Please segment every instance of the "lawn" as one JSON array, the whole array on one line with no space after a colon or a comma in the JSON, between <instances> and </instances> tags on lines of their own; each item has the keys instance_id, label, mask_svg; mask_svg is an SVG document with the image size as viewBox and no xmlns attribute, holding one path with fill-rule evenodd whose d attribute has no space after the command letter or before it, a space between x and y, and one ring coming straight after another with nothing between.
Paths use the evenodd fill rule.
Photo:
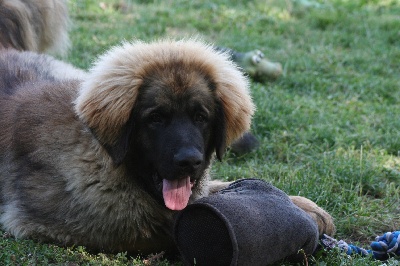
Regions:
<instances>
[{"instance_id":1,"label":"lawn","mask_svg":"<svg viewBox=\"0 0 400 266\"><path fill-rule=\"evenodd\" d=\"M377 235L400 229L400 2L395 0L285 0L217 0L213 1L167 0L130 0L120 1L70 0L72 46L65 60L86 70L99 54L123 40L140 39L148 41L162 37L178 38L196 36L208 42L242 51L260 49L270 60L282 62L284 74L275 81L251 82L252 95L258 108L251 129L262 145L255 151L239 157L229 151L222 162L216 162L213 167L214 178L225 180L253 177L265 179L289 194L305 196L316 202L334 217L337 230L335 237L367 248ZM0 238L0 265L176 265L180 262L154 258L132 258L125 254L92 254L83 247L62 248L29 240L17 240L5 233ZM381 265L377 261L356 256L348 257L336 249L310 258L303 264L330 265ZM400 265L399 258L393 258L385 265ZM276 265L289 265L283 262Z\"/></svg>"}]
</instances>

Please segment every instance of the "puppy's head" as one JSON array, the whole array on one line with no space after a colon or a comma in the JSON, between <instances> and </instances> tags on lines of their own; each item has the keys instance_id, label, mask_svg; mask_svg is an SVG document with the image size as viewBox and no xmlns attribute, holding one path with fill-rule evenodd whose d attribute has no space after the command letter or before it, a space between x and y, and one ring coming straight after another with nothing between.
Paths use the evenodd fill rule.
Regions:
<instances>
[{"instance_id":1,"label":"puppy's head","mask_svg":"<svg viewBox=\"0 0 400 266\"><path fill-rule=\"evenodd\" d=\"M254 107L249 94L247 80L227 56L200 42L191 40L182 41L161 41L147 44L140 42L128 43L114 48L100 58L90 72L89 77L82 85L75 107L80 118L91 130L117 164L134 157L153 178L153 183L163 183L164 201L168 207L179 209L186 204L173 202L168 206L168 200L179 194L190 195L190 189L204 176L209 164L212 153L216 152L218 158L221 159L226 147L249 129Z\"/></svg>"}]
</instances>

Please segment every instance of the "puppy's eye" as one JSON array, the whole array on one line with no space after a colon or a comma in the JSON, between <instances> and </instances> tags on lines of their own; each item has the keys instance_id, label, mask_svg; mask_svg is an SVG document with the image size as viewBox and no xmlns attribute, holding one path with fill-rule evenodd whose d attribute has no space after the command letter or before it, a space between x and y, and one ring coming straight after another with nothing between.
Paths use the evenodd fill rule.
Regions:
<instances>
[{"instance_id":1,"label":"puppy's eye","mask_svg":"<svg viewBox=\"0 0 400 266\"><path fill-rule=\"evenodd\" d=\"M149 122L155 124L163 123L164 120L162 116L158 113L153 113L151 114L150 114L149 118Z\"/></svg>"},{"instance_id":2,"label":"puppy's eye","mask_svg":"<svg viewBox=\"0 0 400 266\"><path fill-rule=\"evenodd\" d=\"M194 118L195 122L203 123L207 122L207 116L205 114L201 113L196 113Z\"/></svg>"}]
</instances>

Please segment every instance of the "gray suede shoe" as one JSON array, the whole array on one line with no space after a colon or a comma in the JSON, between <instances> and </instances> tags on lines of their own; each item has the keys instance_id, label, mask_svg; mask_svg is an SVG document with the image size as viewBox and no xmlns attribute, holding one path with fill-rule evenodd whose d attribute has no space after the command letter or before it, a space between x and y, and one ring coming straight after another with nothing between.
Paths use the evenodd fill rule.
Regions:
<instances>
[{"instance_id":1,"label":"gray suede shoe","mask_svg":"<svg viewBox=\"0 0 400 266\"><path fill-rule=\"evenodd\" d=\"M176 243L186 265L268 265L285 258L298 259L303 257L303 253L312 254L318 245L318 228L314 220L302 210L292 203L286 194L272 185L261 180L253 179L244 179L233 183L228 187L210 196L198 200L181 211L176 218L174 233Z\"/></svg>"}]
</instances>

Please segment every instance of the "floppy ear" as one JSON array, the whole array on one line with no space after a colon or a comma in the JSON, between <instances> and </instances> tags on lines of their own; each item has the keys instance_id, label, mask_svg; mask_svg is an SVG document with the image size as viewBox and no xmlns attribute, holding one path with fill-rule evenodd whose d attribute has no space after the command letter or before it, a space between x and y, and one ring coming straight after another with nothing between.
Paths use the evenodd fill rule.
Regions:
<instances>
[{"instance_id":1,"label":"floppy ear","mask_svg":"<svg viewBox=\"0 0 400 266\"><path fill-rule=\"evenodd\" d=\"M227 145L226 144L226 129L224 111L222 106L221 103L218 103L216 112L214 128L214 142L216 154L218 160L221 161L224 154L226 150Z\"/></svg>"},{"instance_id":2,"label":"floppy ear","mask_svg":"<svg viewBox=\"0 0 400 266\"><path fill-rule=\"evenodd\" d=\"M75 111L82 122L88 126L93 133L95 137L106 150L116 164L120 164L124 158L127 152L134 125L133 120L132 113L142 81L135 58L131 58L127 55L131 55L129 48L120 47L116 47L111 50L99 58L89 72L87 77L81 84L79 89L78 96L75 101Z\"/></svg>"},{"instance_id":3,"label":"floppy ear","mask_svg":"<svg viewBox=\"0 0 400 266\"><path fill-rule=\"evenodd\" d=\"M134 123L132 114L132 110L136 100L139 86L124 86L123 82L117 85L112 83L119 77L115 76L114 80L105 79L101 80L99 78L85 81L81 86L80 94L75 102L75 110L79 117L91 130L95 137L106 150L113 160L116 165L120 164L125 157L129 147L130 139L133 131Z\"/></svg>"},{"instance_id":4,"label":"floppy ear","mask_svg":"<svg viewBox=\"0 0 400 266\"><path fill-rule=\"evenodd\" d=\"M113 161L116 165L120 165L124 159L128 151L130 145L131 137L133 132L134 126L133 116L131 116L127 123L123 126L118 137L116 139L114 144L107 143L103 143L104 148L106 149L108 153L111 157Z\"/></svg>"}]
</instances>

